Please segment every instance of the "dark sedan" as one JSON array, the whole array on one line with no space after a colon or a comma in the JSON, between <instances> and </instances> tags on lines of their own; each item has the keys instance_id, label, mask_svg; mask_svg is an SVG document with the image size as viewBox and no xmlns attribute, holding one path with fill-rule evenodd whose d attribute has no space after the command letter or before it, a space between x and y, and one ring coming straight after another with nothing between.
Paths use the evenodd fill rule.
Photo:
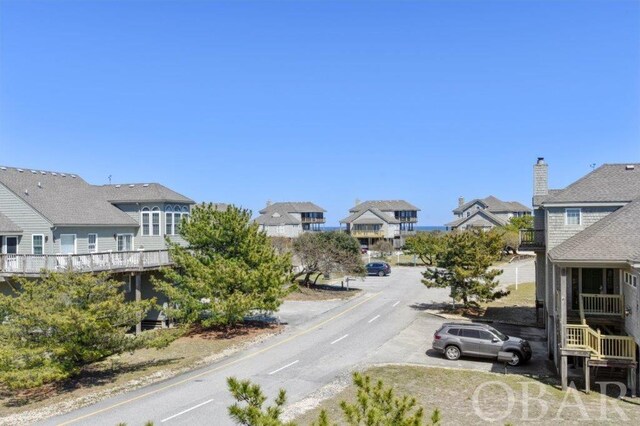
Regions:
<instances>
[{"instance_id":1,"label":"dark sedan","mask_svg":"<svg viewBox=\"0 0 640 426\"><path fill-rule=\"evenodd\" d=\"M391 273L391 269L389 264L385 262L373 262L366 265L367 274L372 275L385 276Z\"/></svg>"}]
</instances>

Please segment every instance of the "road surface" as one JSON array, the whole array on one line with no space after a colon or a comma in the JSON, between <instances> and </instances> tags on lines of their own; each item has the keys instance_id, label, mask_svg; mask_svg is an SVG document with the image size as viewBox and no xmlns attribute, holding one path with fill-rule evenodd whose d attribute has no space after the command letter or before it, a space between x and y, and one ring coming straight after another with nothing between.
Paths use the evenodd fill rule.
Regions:
<instances>
[{"instance_id":1,"label":"road surface","mask_svg":"<svg viewBox=\"0 0 640 426\"><path fill-rule=\"evenodd\" d=\"M226 377L233 376L242 379L248 378L259 384L270 397L276 395L279 388L286 387L289 405L296 402L339 377L367 363L377 350L411 324L420 313L415 304L441 303L448 300L449 289L428 289L420 283L420 268L394 268L390 277L369 277L352 285L364 289L363 294L347 302L325 302L326 311L306 314L304 301L287 304L280 314L282 320L290 324L285 332L256 346L214 364L157 384L123 394L46 421L42 424L114 425L124 421L129 425L140 425L151 419L156 425L234 424L227 414L227 407L233 402L226 387ZM432 329L424 333L424 340L431 339Z\"/></svg>"}]
</instances>

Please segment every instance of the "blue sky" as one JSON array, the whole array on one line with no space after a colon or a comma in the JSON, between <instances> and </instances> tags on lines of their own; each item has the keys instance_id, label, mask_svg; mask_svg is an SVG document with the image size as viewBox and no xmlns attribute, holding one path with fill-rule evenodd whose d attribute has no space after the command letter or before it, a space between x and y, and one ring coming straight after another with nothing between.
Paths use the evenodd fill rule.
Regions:
<instances>
[{"instance_id":1,"label":"blue sky","mask_svg":"<svg viewBox=\"0 0 640 426\"><path fill-rule=\"evenodd\" d=\"M459 195L470 199L493 194L505 200L531 201L532 166L537 156L547 157L552 187L563 187L588 172L592 163L640 162L640 2L634 1L293 1L227 2L205 1L0 1L0 164L78 173L91 183L124 182L160 182L199 201L233 202L258 211L268 201L311 200L326 208L330 226L346 215L355 199L406 199L421 208L421 225L440 225L450 220Z\"/></svg>"}]
</instances>

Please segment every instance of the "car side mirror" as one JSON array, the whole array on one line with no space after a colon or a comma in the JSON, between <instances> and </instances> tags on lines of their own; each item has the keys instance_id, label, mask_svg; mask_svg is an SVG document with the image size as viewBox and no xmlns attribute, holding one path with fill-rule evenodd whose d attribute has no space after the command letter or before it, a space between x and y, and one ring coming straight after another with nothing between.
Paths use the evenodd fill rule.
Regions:
<instances>
[{"instance_id":1,"label":"car side mirror","mask_svg":"<svg viewBox=\"0 0 640 426\"><path fill-rule=\"evenodd\" d=\"M496 343L499 342L499 339L494 337L493 339L492 337L492 343Z\"/></svg>"}]
</instances>

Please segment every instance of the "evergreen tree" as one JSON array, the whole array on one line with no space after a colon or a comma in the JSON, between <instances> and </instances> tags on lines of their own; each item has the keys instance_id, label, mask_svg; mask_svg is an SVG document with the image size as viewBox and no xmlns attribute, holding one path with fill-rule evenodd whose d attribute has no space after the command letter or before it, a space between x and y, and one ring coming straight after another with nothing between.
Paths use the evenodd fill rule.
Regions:
<instances>
[{"instance_id":1,"label":"evergreen tree","mask_svg":"<svg viewBox=\"0 0 640 426\"><path fill-rule=\"evenodd\" d=\"M354 275L364 275L364 267L360 252L360 246L357 239L343 232L320 232L318 233L305 233L299 236L293 243L293 251L302 264L302 271L297 276L305 275L303 281L308 284L312 275L316 273L316 281L321 274L340 273Z\"/></svg>"},{"instance_id":2,"label":"evergreen tree","mask_svg":"<svg viewBox=\"0 0 640 426\"><path fill-rule=\"evenodd\" d=\"M49 273L37 279L14 278L13 294L0 296L0 382L12 389L36 387L45 383L64 379L79 372L82 366L105 358L111 355L150 345L165 346L169 341L151 340L157 333L144 333L140 336L134 337L128 333L153 306L156 301L126 302L121 283L109 278L107 274L96 275L68 272L64 273Z\"/></svg>"},{"instance_id":3,"label":"evergreen tree","mask_svg":"<svg viewBox=\"0 0 640 426\"><path fill-rule=\"evenodd\" d=\"M228 407L228 411L231 417L239 424L247 426L294 426L294 423L285 423L280 420L282 409L286 401L286 390L280 389L279 393L274 402L274 405L262 408L267 399L259 385L253 384L248 380L240 381L233 377L227 379L228 388L236 401L232 406Z\"/></svg>"},{"instance_id":4,"label":"evergreen tree","mask_svg":"<svg viewBox=\"0 0 640 426\"><path fill-rule=\"evenodd\" d=\"M443 248L443 234L439 232L420 232L415 235L408 237L405 243L405 253L418 256L423 263L427 265L432 266L436 264L437 256Z\"/></svg>"},{"instance_id":5,"label":"evergreen tree","mask_svg":"<svg viewBox=\"0 0 640 426\"><path fill-rule=\"evenodd\" d=\"M357 396L355 404L341 400L340 405L346 424L353 426L421 426L425 425L423 418L423 408L419 406L414 398L406 396L397 397L391 387L386 387L382 381L378 380L375 385L371 383L371 377L356 372L353 376L353 382L357 389ZM227 379L229 389L236 401L229 409L229 414L239 424L247 426L296 426L294 422L283 422L280 418L286 399L286 391L281 388L275 401L275 405L263 408L266 398L259 385L252 383L248 380L240 381L232 377ZM331 426L327 413L323 410L319 415L318 420L313 423L314 426ZM440 412L436 409L432 414L429 424L433 426L440 423Z\"/></svg>"},{"instance_id":6,"label":"evergreen tree","mask_svg":"<svg viewBox=\"0 0 640 426\"><path fill-rule=\"evenodd\" d=\"M260 231L258 225L250 221L251 211L232 206L221 212L212 204L202 204L193 208L190 220L181 222L180 234L187 243L187 247L168 241L170 254L175 266L163 270L163 279L153 281L156 289L168 296L173 304L166 310L169 316L188 323L199 323L206 327L219 325L232 326L242 321L247 314L254 311L273 311L278 309L289 290L291 263L289 254L279 255L264 232Z\"/></svg>"},{"instance_id":7,"label":"evergreen tree","mask_svg":"<svg viewBox=\"0 0 640 426\"><path fill-rule=\"evenodd\" d=\"M485 302L504 296L506 292L495 290L499 283L496 278L503 271L489 268L500 258L503 247L503 240L499 232L493 231L470 230L462 232L454 232L443 236L442 247L437 256L437 268L428 268L423 274L424 278L422 281L427 287L450 288L452 298L457 301L462 301L466 308L473 302Z\"/></svg>"}]
</instances>

